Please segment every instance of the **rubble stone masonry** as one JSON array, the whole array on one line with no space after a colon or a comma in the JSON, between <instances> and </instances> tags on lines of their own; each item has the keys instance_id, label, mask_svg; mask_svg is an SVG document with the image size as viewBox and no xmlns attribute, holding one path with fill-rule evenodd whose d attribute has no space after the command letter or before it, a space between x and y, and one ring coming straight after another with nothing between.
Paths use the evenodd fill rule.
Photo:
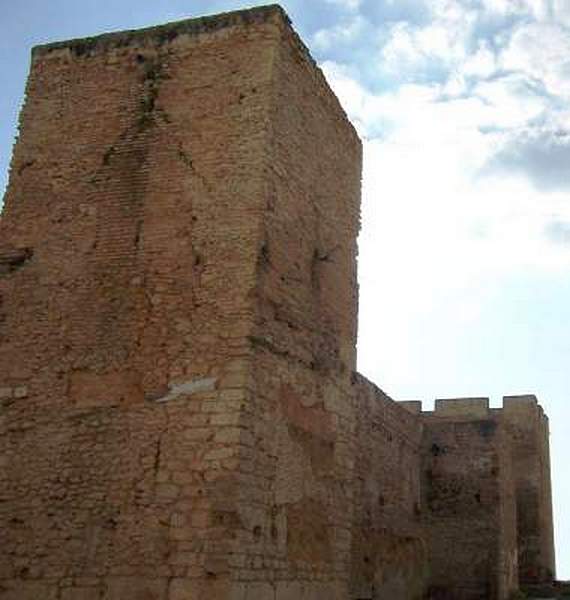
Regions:
<instances>
[{"instance_id":1,"label":"rubble stone masonry","mask_svg":"<svg viewBox=\"0 0 570 600\"><path fill-rule=\"evenodd\" d=\"M440 403L432 416L415 403L398 404L355 371L357 314L356 246L360 207L361 143L337 100L280 7L269 6L138 30L35 47L0 227L0 600L418 600L426 594L451 593L450 598L504 598L517 587L517 555L522 577L534 581L553 575L547 424L535 400L508 399L500 415L479 402L476 415L464 416L460 403Z\"/></svg>"},{"instance_id":2,"label":"rubble stone masonry","mask_svg":"<svg viewBox=\"0 0 570 600\"><path fill-rule=\"evenodd\" d=\"M547 583L553 580L555 571L548 431L548 420L534 396L512 396L503 398L503 409L490 409L488 398L467 398L436 400L434 411L421 412L421 402L402 402L403 406L420 417L423 424L422 461L422 501L424 530L428 546L431 596L435 598L503 598L518 589L518 584Z\"/></svg>"}]
</instances>

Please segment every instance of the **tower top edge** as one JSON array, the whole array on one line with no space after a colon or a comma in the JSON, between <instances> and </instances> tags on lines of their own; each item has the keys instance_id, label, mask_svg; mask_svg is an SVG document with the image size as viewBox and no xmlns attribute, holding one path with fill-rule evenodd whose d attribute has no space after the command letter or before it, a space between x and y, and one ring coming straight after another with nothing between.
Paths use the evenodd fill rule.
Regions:
<instances>
[{"instance_id":1,"label":"tower top edge","mask_svg":"<svg viewBox=\"0 0 570 600\"><path fill-rule=\"evenodd\" d=\"M211 33L230 27L262 24L276 18L281 20L285 25L292 28L291 20L283 8L278 4L269 4L246 9L185 19L154 26L137 29L117 31L99 34L91 37L78 38L37 45L32 50L32 58L38 58L59 50L68 50L76 55L80 56L138 44L142 41L158 45L166 44L181 35L197 35Z\"/></svg>"}]
</instances>

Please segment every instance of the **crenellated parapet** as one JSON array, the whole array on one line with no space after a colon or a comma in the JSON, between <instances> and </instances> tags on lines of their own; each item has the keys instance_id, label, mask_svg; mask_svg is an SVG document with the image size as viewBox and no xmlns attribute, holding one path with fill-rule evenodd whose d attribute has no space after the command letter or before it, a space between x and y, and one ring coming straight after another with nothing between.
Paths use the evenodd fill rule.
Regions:
<instances>
[{"instance_id":1,"label":"crenellated parapet","mask_svg":"<svg viewBox=\"0 0 570 600\"><path fill-rule=\"evenodd\" d=\"M548 418L535 395L527 394L525 395L515 395L503 396L502 407L491 407L489 397L472 397L440 398L435 400L433 410L423 410L423 404L421 400L413 400L399 401L398 404L413 414L443 418L496 418L502 415L509 420L514 422L519 420L524 423L529 418L548 422Z\"/></svg>"},{"instance_id":2,"label":"crenellated parapet","mask_svg":"<svg viewBox=\"0 0 570 600\"><path fill-rule=\"evenodd\" d=\"M400 403L407 411L417 416L422 424L424 433L423 456L424 483L423 496L426 525L431 546L432 568L442 585L449 573L461 572L461 578L468 578L471 567L485 552L485 546L504 549L492 561L501 566L494 579L506 589L518 578L522 583L551 581L555 572L552 505L550 471L548 418L534 394L504 396L501 407L491 407L488 397L476 397L436 399L433 410L422 411L422 401L407 401ZM480 535L480 546L459 543L470 534L462 527L469 522L469 514L475 515L479 523L488 522L488 529L474 528ZM455 534L458 547L465 548L453 556L453 568L443 547ZM477 578L474 573L471 582L476 585ZM471 505L471 513L462 513Z\"/></svg>"}]
</instances>

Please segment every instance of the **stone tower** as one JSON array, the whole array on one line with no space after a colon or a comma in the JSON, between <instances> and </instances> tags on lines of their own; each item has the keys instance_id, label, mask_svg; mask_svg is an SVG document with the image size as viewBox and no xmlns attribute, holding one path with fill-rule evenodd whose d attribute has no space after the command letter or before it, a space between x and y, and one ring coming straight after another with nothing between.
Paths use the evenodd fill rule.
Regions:
<instances>
[{"instance_id":1,"label":"stone tower","mask_svg":"<svg viewBox=\"0 0 570 600\"><path fill-rule=\"evenodd\" d=\"M555 563L550 466L549 437L549 421L534 395L526 396L509 396L504 398L503 418L512 438L513 477L514 481L517 507L518 554L519 576L521 583L538 583L550 581L555 577Z\"/></svg>"},{"instance_id":2,"label":"stone tower","mask_svg":"<svg viewBox=\"0 0 570 600\"><path fill-rule=\"evenodd\" d=\"M35 48L0 230L2 450L3 474L0 559L3 599L115 600L265 597L302 591L317 597L344 597L350 566L350 421L339 417L355 365L356 303L356 236L359 223L361 143L337 101L280 7L273 6Z\"/></svg>"},{"instance_id":3,"label":"stone tower","mask_svg":"<svg viewBox=\"0 0 570 600\"><path fill-rule=\"evenodd\" d=\"M548 421L535 396L505 396L502 408L489 408L489 398L436 399L435 410L422 412L420 402L407 402L403 405L419 416L423 424L422 445L422 500L424 535L429 548L430 582L433 590L446 599L449 592L453 598L504 598L520 584L551 583L555 575Z\"/></svg>"}]
</instances>

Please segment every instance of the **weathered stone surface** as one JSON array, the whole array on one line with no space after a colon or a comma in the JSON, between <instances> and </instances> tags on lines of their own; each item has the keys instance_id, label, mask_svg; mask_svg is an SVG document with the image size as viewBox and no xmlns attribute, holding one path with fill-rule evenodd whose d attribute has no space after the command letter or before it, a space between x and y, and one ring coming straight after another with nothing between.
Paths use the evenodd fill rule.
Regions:
<instances>
[{"instance_id":1,"label":"weathered stone surface","mask_svg":"<svg viewBox=\"0 0 570 600\"><path fill-rule=\"evenodd\" d=\"M323 77L278 5L141 30L48 45L35 49L0 227L0 293L3 315L0 325L0 478L2 482L0 510L0 595L3 600L379 600L418 600L424 595L431 563L433 585L457 586L456 569L463 569L475 587L500 600L515 586L515 487L525 556L523 572L538 564L543 575L553 562L548 535L541 537L536 520L549 527L545 428L528 442L516 403L509 417L489 416L486 402L438 402L440 420L426 416L416 402L403 408L355 371L357 314L356 242L359 225L361 142ZM508 460L509 436L519 437L514 468ZM492 542L494 554L467 565ZM448 559L450 542L466 546ZM539 448L540 461L527 456Z\"/></svg>"},{"instance_id":2,"label":"weathered stone surface","mask_svg":"<svg viewBox=\"0 0 570 600\"><path fill-rule=\"evenodd\" d=\"M549 432L548 418L544 413L535 396L510 396L504 398L503 416L505 424L513 439L513 474L516 489L519 575L522 583L550 583L555 576L554 536L553 531L551 478L550 473Z\"/></svg>"},{"instance_id":3,"label":"weathered stone surface","mask_svg":"<svg viewBox=\"0 0 570 600\"><path fill-rule=\"evenodd\" d=\"M552 533L552 511L548 441L548 422L535 398L531 397L505 397L502 409L490 409L487 398L471 398L436 401L435 411L420 414L424 428L422 450L423 477L422 494L423 520L428 547L432 596L437 597L452 594L454 598L505 598L518 589L519 583L552 581L554 573L554 555Z\"/></svg>"},{"instance_id":4,"label":"weathered stone surface","mask_svg":"<svg viewBox=\"0 0 570 600\"><path fill-rule=\"evenodd\" d=\"M43 600L56 600L58 591L56 586L52 584L40 582L27 582L15 580L8 580L2 579L0 582L0 597L4 600L37 600L41 598Z\"/></svg>"},{"instance_id":5,"label":"weathered stone surface","mask_svg":"<svg viewBox=\"0 0 570 600\"><path fill-rule=\"evenodd\" d=\"M103 596L103 600L169 600L167 593L168 585L168 580L163 578L150 579L143 577L138 577L134 579L130 577L109 578L106 583L106 590Z\"/></svg>"},{"instance_id":6,"label":"weathered stone surface","mask_svg":"<svg viewBox=\"0 0 570 600\"><path fill-rule=\"evenodd\" d=\"M102 596L102 589L97 587L79 587L66 588L62 589L61 594L61 600L100 600Z\"/></svg>"}]
</instances>

